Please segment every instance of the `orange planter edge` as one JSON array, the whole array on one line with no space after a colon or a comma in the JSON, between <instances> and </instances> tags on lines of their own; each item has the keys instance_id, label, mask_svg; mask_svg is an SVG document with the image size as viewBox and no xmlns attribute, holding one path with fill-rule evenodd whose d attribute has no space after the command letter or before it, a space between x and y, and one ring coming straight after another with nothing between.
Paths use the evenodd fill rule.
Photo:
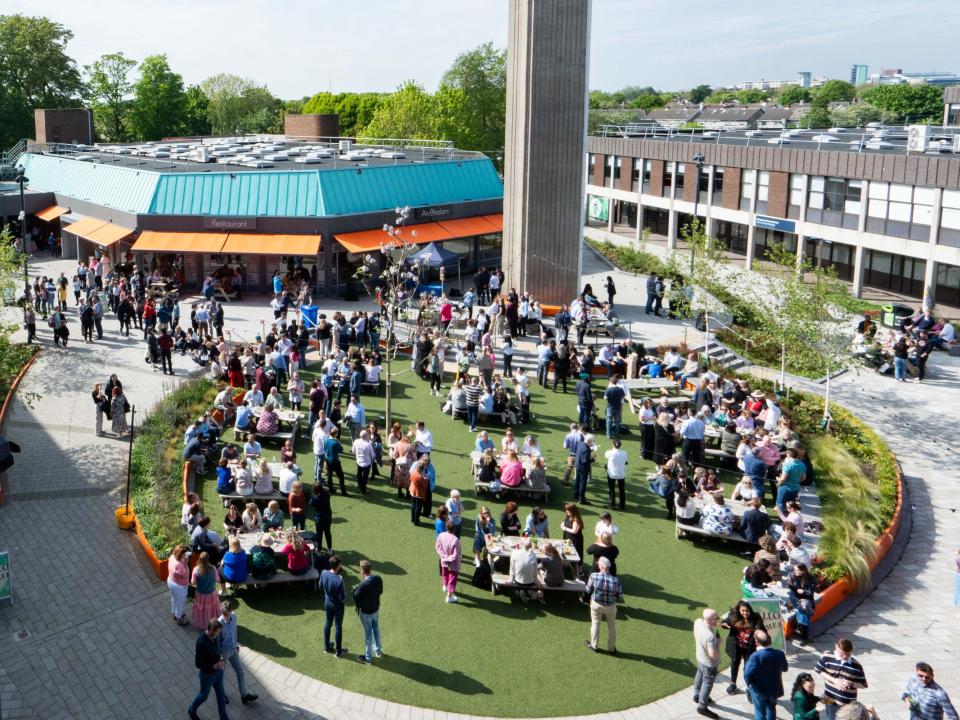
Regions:
<instances>
[{"instance_id":1,"label":"orange planter edge","mask_svg":"<svg viewBox=\"0 0 960 720\"><path fill-rule=\"evenodd\" d=\"M33 351L12 382L0 410L0 426L1 428L5 420L9 405L11 400L18 388L26 372L39 354L41 347L35 347ZM4 505L6 501L5 495L2 487L0 487L0 506Z\"/></svg>"},{"instance_id":2,"label":"orange planter edge","mask_svg":"<svg viewBox=\"0 0 960 720\"><path fill-rule=\"evenodd\" d=\"M135 522L136 534L149 562L158 578L162 581L167 580L168 570L168 566L166 562L159 560L144 534L138 517L135 517Z\"/></svg>"},{"instance_id":3,"label":"orange planter edge","mask_svg":"<svg viewBox=\"0 0 960 720\"><path fill-rule=\"evenodd\" d=\"M891 520L887 527L878 537L875 541L877 552L873 561L870 565L871 573L886 556L892 546L900 526L902 509L903 493L903 479L899 464L896 467L897 489L897 503ZM835 608L854 591L850 578L845 576L825 589L817 605L811 622L818 620Z\"/></svg>"}]
</instances>

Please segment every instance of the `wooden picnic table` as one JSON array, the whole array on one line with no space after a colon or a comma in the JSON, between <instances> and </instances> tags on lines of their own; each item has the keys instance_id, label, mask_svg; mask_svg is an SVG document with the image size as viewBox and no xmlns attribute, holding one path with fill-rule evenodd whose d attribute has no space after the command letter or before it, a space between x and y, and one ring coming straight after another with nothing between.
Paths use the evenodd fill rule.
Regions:
<instances>
[{"instance_id":1,"label":"wooden picnic table","mask_svg":"<svg viewBox=\"0 0 960 720\"><path fill-rule=\"evenodd\" d=\"M620 386L626 390L667 390L667 391L679 389L679 382L666 378L644 378L640 378L626 379L619 382Z\"/></svg>"},{"instance_id":2,"label":"wooden picnic table","mask_svg":"<svg viewBox=\"0 0 960 720\"><path fill-rule=\"evenodd\" d=\"M492 564L494 558L509 558L514 550L522 547L523 538L518 536L486 536L486 548ZM543 548L548 543L554 545L560 553L562 560L567 564L580 563L581 559L571 541L545 538L533 538L535 545L533 549L539 561L546 557Z\"/></svg>"}]
</instances>

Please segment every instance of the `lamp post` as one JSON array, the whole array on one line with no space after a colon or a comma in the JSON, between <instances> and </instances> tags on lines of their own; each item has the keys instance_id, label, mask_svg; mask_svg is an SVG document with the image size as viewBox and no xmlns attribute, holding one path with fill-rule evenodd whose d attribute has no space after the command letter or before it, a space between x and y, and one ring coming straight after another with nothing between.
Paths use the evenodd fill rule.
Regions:
<instances>
[{"instance_id":1,"label":"lamp post","mask_svg":"<svg viewBox=\"0 0 960 720\"><path fill-rule=\"evenodd\" d=\"M698 220L698 207L700 188L700 183L704 161L704 155L698 154L692 157L696 167L695 184L695 194L693 216L693 221L695 224ZM695 244L691 243L690 275L692 280L694 274L695 254Z\"/></svg>"},{"instance_id":2,"label":"lamp post","mask_svg":"<svg viewBox=\"0 0 960 720\"><path fill-rule=\"evenodd\" d=\"M25 204L24 185L30 181L25 175L23 167L21 165L17 170L15 181L19 186L20 206L20 211L19 218L21 226L21 251L23 255L24 279L24 291L25 303L29 294L28 255Z\"/></svg>"}]
</instances>

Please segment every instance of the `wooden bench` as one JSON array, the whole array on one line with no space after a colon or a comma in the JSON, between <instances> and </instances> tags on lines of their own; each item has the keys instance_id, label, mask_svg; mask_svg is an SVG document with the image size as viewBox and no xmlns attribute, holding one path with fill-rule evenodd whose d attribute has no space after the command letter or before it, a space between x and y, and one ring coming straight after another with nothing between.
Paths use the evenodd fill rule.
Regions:
<instances>
[{"instance_id":1,"label":"wooden bench","mask_svg":"<svg viewBox=\"0 0 960 720\"><path fill-rule=\"evenodd\" d=\"M296 438L296 430L291 431L279 431L273 434L268 435L255 432L258 441L262 442L266 440L279 440L281 443L291 439L291 442L295 442Z\"/></svg>"},{"instance_id":2,"label":"wooden bench","mask_svg":"<svg viewBox=\"0 0 960 720\"><path fill-rule=\"evenodd\" d=\"M706 457L715 458L723 461L724 466L729 467L736 467L737 460L736 455L728 453L718 448L708 448L704 448L704 454Z\"/></svg>"},{"instance_id":3,"label":"wooden bench","mask_svg":"<svg viewBox=\"0 0 960 720\"><path fill-rule=\"evenodd\" d=\"M535 587L531 588L525 587L519 589L537 590L544 591L556 591L582 593L586 592L586 583L581 580L573 580L565 579L563 586L548 586L538 582ZM512 581L508 574L494 573L492 577L491 589L493 594L497 596L499 589L510 589L519 588Z\"/></svg>"},{"instance_id":4,"label":"wooden bench","mask_svg":"<svg viewBox=\"0 0 960 720\"><path fill-rule=\"evenodd\" d=\"M254 502L261 501L265 503L275 500L279 502L287 502L287 496L275 490L272 494L262 494L242 495L234 493L232 494L218 494L223 504L223 507L229 507L232 500L240 500L244 504L247 502Z\"/></svg>"},{"instance_id":5,"label":"wooden bench","mask_svg":"<svg viewBox=\"0 0 960 720\"><path fill-rule=\"evenodd\" d=\"M368 382L361 382L361 390L367 392L371 392L376 395L379 395L379 392L382 385L382 377L381 380L376 383Z\"/></svg>"},{"instance_id":6,"label":"wooden bench","mask_svg":"<svg viewBox=\"0 0 960 720\"><path fill-rule=\"evenodd\" d=\"M545 502L549 502L549 498L550 490L548 486L546 489L533 489L522 484L516 487L501 486L499 493L508 492L515 492L519 497L523 494L531 498L538 497L542 497ZM482 492L490 492L490 484L475 479L475 490L478 494Z\"/></svg>"},{"instance_id":7,"label":"wooden bench","mask_svg":"<svg viewBox=\"0 0 960 720\"><path fill-rule=\"evenodd\" d=\"M319 579L319 573L315 568L311 567L307 572L301 575L294 575L287 571L280 571L268 579L257 579L248 574L247 578L243 583L229 582L230 586L272 585L299 582L306 582L313 583L315 587L319 587L316 584Z\"/></svg>"},{"instance_id":8,"label":"wooden bench","mask_svg":"<svg viewBox=\"0 0 960 720\"><path fill-rule=\"evenodd\" d=\"M686 525L677 520L675 524L676 539L679 540L687 535L698 535L703 537L719 539L725 542L730 541L754 546L757 544L748 540L740 533L735 531L730 535L721 535L707 531L698 525Z\"/></svg>"}]
</instances>

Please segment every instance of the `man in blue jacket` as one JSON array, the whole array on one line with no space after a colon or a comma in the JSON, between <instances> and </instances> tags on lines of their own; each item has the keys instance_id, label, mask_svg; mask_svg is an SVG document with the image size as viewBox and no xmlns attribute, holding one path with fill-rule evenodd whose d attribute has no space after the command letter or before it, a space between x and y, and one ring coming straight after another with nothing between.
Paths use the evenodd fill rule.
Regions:
<instances>
[{"instance_id":1,"label":"man in blue jacket","mask_svg":"<svg viewBox=\"0 0 960 720\"><path fill-rule=\"evenodd\" d=\"M788 669L787 659L783 651L771 648L771 637L763 630L757 629L754 634L758 649L750 657L745 667L744 676L753 703L755 720L775 720L777 699L784 694L782 676Z\"/></svg>"}]
</instances>

